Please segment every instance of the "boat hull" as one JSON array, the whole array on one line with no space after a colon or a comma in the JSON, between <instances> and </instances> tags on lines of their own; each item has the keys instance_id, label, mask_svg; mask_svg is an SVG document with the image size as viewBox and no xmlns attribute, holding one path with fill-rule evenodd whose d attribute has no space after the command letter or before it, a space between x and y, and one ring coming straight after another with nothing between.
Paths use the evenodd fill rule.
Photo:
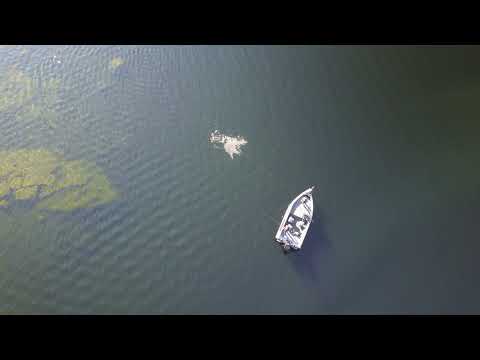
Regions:
<instances>
[{"instance_id":1,"label":"boat hull","mask_svg":"<svg viewBox=\"0 0 480 360\"><path fill-rule=\"evenodd\" d=\"M286 210L274 239L283 247L284 251L289 251L300 250L308 231L313 218L313 196L312 194L314 187L311 187L300 194L290 203Z\"/></svg>"}]
</instances>

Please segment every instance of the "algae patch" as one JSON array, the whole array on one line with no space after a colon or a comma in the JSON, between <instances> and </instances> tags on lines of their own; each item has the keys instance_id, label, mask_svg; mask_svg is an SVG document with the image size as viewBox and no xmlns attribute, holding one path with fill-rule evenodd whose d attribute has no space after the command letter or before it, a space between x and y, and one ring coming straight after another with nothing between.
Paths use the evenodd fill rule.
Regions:
<instances>
[{"instance_id":1,"label":"algae patch","mask_svg":"<svg viewBox=\"0 0 480 360\"><path fill-rule=\"evenodd\" d=\"M219 132L219 130L216 130L210 134L210 142L216 144L223 144L223 147L226 153L233 159L235 155L240 155L242 151L240 148L249 142L246 139L240 136L232 137L234 136L228 136Z\"/></svg>"},{"instance_id":2,"label":"algae patch","mask_svg":"<svg viewBox=\"0 0 480 360\"><path fill-rule=\"evenodd\" d=\"M0 208L12 206L15 202L32 201L34 209L65 212L81 208L90 208L113 201L118 195L103 172L96 165L80 160L69 161L52 152L43 149L25 150L13 151L0 151Z\"/></svg>"}]
</instances>

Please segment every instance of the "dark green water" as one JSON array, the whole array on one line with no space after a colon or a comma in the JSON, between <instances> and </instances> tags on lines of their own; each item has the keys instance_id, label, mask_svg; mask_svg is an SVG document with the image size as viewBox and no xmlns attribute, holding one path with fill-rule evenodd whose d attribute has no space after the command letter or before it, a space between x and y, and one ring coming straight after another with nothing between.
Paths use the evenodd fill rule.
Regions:
<instances>
[{"instance_id":1,"label":"dark green water","mask_svg":"<svg viewBox=\"0 0 480 360\"><path fill-rule=\"evenodd\" d=\"M96 162L121 195L111 203L66 214L50 214L40 221L27 211L0 210L0 313L173 314L480 313L478 216L480 200L480 47L200 46L18 46L0 48L0 75L14 68L36 80L60 79L56 97L45 104L57 115L53 125L41 116L34 121L23 120L18 107L5 108L0 114L0 150L44 148L68 158ZM315 184L315 219L302 251L285 257L272 239L285 207L296 194ZM207 140L215 128L226 134L244 136L249 142L234 160ZM115 69L109 68L109 62L117 57L125 61Z\"/></svg>"}]
</instances>

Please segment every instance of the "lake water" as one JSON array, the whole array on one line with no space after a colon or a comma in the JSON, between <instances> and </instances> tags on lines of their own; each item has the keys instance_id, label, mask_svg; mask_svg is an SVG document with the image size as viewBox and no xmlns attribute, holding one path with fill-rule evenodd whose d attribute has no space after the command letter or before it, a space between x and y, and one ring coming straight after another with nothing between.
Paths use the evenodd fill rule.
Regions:
<instances>
[{"instance_id":1,"label":"lake water","mask_svg":"<svg viewBox=\"0 0 480 360\"><path fill-rule=\"evenodd\" d=\"M480 47L266 46L1 46L0 51L0 145L0 151L43 149L70 161L85 160L101 169L118 196L97 206L76 208L70 211L45 211L41 217L29 206L15 200L0 210L0 314L267 314L448 313L480 313L478 213L480 202ZM302 251L285 256L273 238L287 204L299 193L314 184L315 217ZM241 136L248 141L234 158L208 140L214 129L230 136Z\"/></svg>"}]
</instances>

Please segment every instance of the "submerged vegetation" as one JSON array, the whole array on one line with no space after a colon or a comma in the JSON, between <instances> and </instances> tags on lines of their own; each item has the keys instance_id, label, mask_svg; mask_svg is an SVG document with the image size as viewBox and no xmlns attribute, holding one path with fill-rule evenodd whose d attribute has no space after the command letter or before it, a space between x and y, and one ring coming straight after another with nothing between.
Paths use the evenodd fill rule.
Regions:
<instances>
[{"instance_id":1,"label":"submerged vegetation","mask_svg":"<svg viewBox=\"0 0 480 360\"><path fill-rule=\"evenodd\" d=\"M56 125L56 115L53 109L54 104L57 100L57 95L60 83L59 79L34 79L20 70L16 66L12 66L6 71L0 73L0 112L11 111L15 113L18 118L28 120L35 120L39 119L53 129Z\"/></svg>"},{"instance_id":2,"label":"submerged vegetation","mask_svg":"<svg viewBox=\"0 0 480 360\"><path fill-rule=\"evenodd\" d=\"M43 149L29 150L25 149L14 151L0 151L0 208L12 206L15 202L28 201L32 202L34 209L39 210L59 211L63 212L83 208L93 207L113 201L118 195L111 185L107 178L98 167L85 161L78 160L72 161L65 160L55 153Z\"/></svg>"},{"instance_id":3,"label":"submerged vegetation","mask_svg":"<svg viewBox=\"0 0 480 360\"><path fill-rule=\"evenodd\" d=\"M33 79L14 67L12 67L4 73L0 75L0 113L15 107L19 107L33 99L34 87Z\"/></svg>"}]
</instances>

